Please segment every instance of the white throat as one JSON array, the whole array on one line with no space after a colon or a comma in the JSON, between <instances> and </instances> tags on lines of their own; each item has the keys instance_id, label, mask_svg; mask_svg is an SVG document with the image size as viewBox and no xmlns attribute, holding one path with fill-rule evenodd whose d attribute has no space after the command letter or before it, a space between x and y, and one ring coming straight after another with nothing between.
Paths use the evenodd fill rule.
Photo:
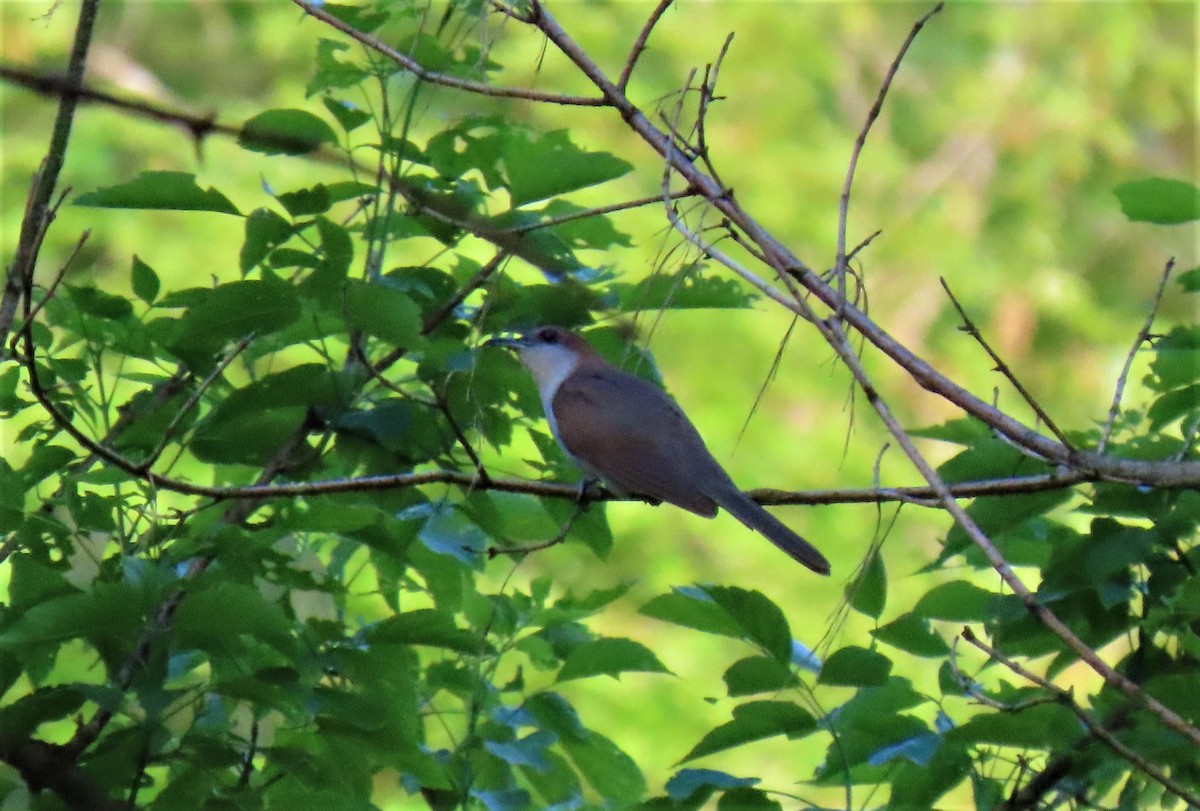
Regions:
<instances>
[{"instance_id":1,"label":"white throat","mask_svg":"<svg viewBox=\"0 0 1200 811\"><path fill-rule=\"evenodd\" d=\"M554 397L560 385L574 371L579 359L578 353L560 344L539 344L521 348L520 359L529 370L538 388L544 411L552 432L557 441L559 433L552 406Z\"/></svg>"}]
</instances>

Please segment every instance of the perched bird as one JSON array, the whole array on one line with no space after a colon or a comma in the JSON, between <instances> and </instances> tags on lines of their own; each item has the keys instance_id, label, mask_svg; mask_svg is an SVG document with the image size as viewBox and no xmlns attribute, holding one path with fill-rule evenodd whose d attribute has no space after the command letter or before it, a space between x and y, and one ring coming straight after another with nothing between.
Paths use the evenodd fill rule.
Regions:
<instances>
[{"instance_id":1,"label":"perched bird","mask_svg":"<svg viewBox=\"0 0 1200 811\"><path fill-rule=\"evenodd\" d=\"M746 526L762 534L796 560L819 574L829 574L829 563L819 551L740 491L709 451L700 435L673 399L653 385L608 363L579 335L547 325L515 338L493 338L487 344L513 348L534 377L551 431L564 452L582 469L586 477L602 480L617 494L665 501L702 516L712 518L720 506Z\"/></svg>"}]
</instances>

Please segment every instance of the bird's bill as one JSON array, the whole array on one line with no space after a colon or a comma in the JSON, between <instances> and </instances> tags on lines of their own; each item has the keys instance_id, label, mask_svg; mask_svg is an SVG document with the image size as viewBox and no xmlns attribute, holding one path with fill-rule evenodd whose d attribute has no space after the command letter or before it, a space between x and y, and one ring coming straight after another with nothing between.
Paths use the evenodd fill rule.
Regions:
<instances>
[{"instance_id":1,"label":"bird's bill","mask_svg":"<svg viewBox=\"0 0 1200 811\"><path fill-rule=\"evenodd\" d=\"M484 342L483 346L493 346L517 350L528 346L528 340L523 336L498 336L491 338Z\"/></svg>"}]
</instances>

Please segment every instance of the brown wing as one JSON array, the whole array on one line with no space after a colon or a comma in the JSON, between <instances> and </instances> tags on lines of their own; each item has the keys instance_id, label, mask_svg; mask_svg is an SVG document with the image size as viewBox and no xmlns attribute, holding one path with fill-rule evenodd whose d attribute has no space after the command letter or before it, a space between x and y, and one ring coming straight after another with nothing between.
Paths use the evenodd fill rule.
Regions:
<instances>
[{"instance_id":1,"label":"brown wing","mask_svg":"<svg viewBox=\"0 0 1200 811\"><path fill-rule=\"evenodd\" d=\"M611 367L600 366L579 368L559 386L552 403L561 440L565 448L618 490L666 501L709 518L717 512L716 503L692 484L696 472L711 474L710 466L718 468L697 432L678 407L666 394L647 382Z\"/></svg>"}]
</instances>

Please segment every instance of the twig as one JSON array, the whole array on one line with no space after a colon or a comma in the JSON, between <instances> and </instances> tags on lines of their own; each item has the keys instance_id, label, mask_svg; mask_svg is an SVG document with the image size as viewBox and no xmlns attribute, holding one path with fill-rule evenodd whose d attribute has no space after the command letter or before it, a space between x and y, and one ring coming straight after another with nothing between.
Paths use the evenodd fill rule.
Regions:
<instances>
[{"instance_id":1,"label":"twig","mask_svg":"<svg viewBox=\"0 0 1200 811\"><path fill-rule=\"evenodd\" d=\"M944 278L939 277L940 283L963 322L960 328L978 343L995 365L994 369L1010 382L1041 421L1067 449L1074 451L1074 446L1049 415L1020 381L1011 369L992 348L952 292Z\"/></svg>"},{"instance_id":2,"label":"twig","mask_svg":"<svg viewBox=\"0 0 1200 811\"><path fill-rule=\"evenodd\" d=\"M82 233L76 244L67 258L59 268L43 296L23 317L29 320L33 320L56 294L59 286L90 235L90 229L86 229ZM59 203L54 206L55 212L64 199L60 197ZM26 294L27 301L33 290L29 289Z\"/></svg>"},{"instance_id":3,"label":"twig","mask_svg":"<svg viewBox=\"0 0 1200 811\"><path fill-rule=\"evenodd\" d=\"M192 410L206 391L223 373L228 367L252 342L254 335L249 333L237 342L209 375L200 383L174 416L163 432L162 438L157 446L140 465L142 471L148 471L157 461L173 437L175 430L186 414Z\"/></svg>"},{"instance_id":4,"label":"twig","mask_svg":"<svg viewBox=\"0 0 1200 811\"><path fill-rule=\"evenodd\" d=\"M969 627L964 627L961 633L962 638L1014 673L1032 682L1050 693L1056 701L1069 709L1094 736L1148 777L1194 808L1200 808L1200 795L1194 794L1160 771L1136 752L1129 748L1114 735L1091 717L1074 699L1072 692L1056 685L1032 672L976 637Z\"/></svg>"},{"instance_id":5,"label":"twig","mask_svg":"<svg viewBox=\"0 0 1200 811\"><path fill-rule=\"evenodd\" d=\"M838 292L844 302L846 296L846 291L844 275L847 261L846 242L850 196L857 165L869 133L879 115L892 82L909 48L917 36L930 19L944 8L944 3L940 2L915 23L885 75L865 121L856 138L849 161L839 204L837 240L837 251L835 265L838 278Z\"/></svg>"},{"instance_id":6,"label":"twig","mask_svg":"<svg viewBox=\"0 0 1200 811\"><path fill-rule=\"evenodd\" d=\"M307 0L291 0L307 14L340 31L364 46L395 62L421 80L434 84L461 90L487 97L510 98L568 106L580 106L595 107L606 106L607 102L601 97L587 97L550 93L528 89L492 86L481 82L468 80L450 75L428 70L413 58L398 51L377 38L357 29Z\"/></svg>"},{"instance_id":7,"label":"twig","mask_svg":"<svg viewBox=\"0 0 1200 811\"><path fill-rule=\"evenodd\" d=\"M1126 358L1118 378L1114 395L1100 440L1095 453L1104 454L1110 441L1128 377L1135 357L1141 346L1149 340L1158 307L1164 294L1167 283L1176 261L1172 256L1167 262L1161 275L1160 281L1145 322L1136 337L1132 347Z\"/></svg>"},{"instance_id":8,"label":"twig","mask_svg":"<svg viewBox=\"0 0 1200 811\"><path fill-rule=\"evenodd\" d=\"M673 0L660 0L640 31L633 45L618 79L617 86L624 93L636 64L644 50L653 29L659 20L670 6Z\"/></svg>"},{"instance_id":9,"label":"twig","mask_svg":"<svg viewBox=\"0 0 1200 811\"><path fill-rule=\"evenodd\" d=\"M641 207L659 202L663 199L660 194L656 194L637 199L570 213L529 223L498 229L498 233L521 235L573 221ZM670 198L676 200L696 196L696 191L688 189L671 193Z\"/></svg>"},{"instance_id":10,"label":"twig","mask_svg":"<svg viewBox=\"0 0 1200 811\"><path fill-rule=\"evenodd\" d=\"M547 540L526 545L510 546L494 546L487 549L487 558L492 559L503 554L522 555L546 549L563 542L571 529L578 519L587 509L588 503L579 499L571 516L554 536Z\"/></svg>"},{"instance_id":11,"label":"twig","mask_svg":"<svg viewBox=\"0 0 1200 811\"><path fill-rule=\"evenodd\" d=\"M59 98L59 105L46 155L34 179L20 227L15 258L7 271L3 294L0 298L0 348L6 344L20 298L31 285L43 238L52 218L50 204L63 164L78 101L74 95L64 95ZM66 74L69 82L78 84L82 82L100 0L84 0L81 5Z\"/></svg>"}]
</instances>

